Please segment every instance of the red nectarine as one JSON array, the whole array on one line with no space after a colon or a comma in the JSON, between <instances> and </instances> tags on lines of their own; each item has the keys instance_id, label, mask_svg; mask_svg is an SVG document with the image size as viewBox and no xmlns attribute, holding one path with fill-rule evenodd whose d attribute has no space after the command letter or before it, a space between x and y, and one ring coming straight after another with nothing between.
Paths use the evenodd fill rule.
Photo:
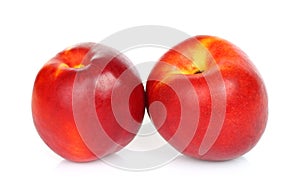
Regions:
<instances>
[{"instance_id":1,"label":"red nectarine","mask_svg":"<svg viewBox=\"0 0 300 193\"><path fill-rule=\"evenodd\" d=\"M59 53L44 65L37 75L34 85L32 97L32 111L34 123L39 134L46 144L55 152L66 159L78 162L92 161L119 150L126 145L133 139L141 124L144 113L144 90L140 79L131 62L122 54L113 49L103 45L92 43L82 43L66 49Z\"/></svg>"},{"instance_id":2,"label":"red nectarine","mask_svg":"<svg viewBox=\"0 0 300 193\"><path fill-rule=\"evenodd\" d=\"M231 43L221 38L210 36L197 36L186 40L176 46L163 55L160 60L154 67L148 78L146 90L148 112L152 120L159 132L168 142L185 155L204 160L228 160L241 156L250 150L258 141L263 133L266 126L268 113L267 94L263 81L257 70L244 52Z\"/></svg>"}]
</instances>

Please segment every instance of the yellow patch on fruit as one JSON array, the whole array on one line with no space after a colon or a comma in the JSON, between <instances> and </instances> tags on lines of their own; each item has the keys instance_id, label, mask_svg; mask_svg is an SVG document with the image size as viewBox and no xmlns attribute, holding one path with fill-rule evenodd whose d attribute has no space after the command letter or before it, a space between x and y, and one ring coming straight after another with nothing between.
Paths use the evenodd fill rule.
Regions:
<instances>
[{"instance_id":1,"label":"yellow patch on fruit","mask_svg":"<svg viewBox=\"0 0 300 193\"><path fill-rule=\"evenodd\" d=\"M76 68L77 69L85 67L85 65L81 64L73 65L75 66L70 66L64 63L61 63L58 68Z\"/></svg>"},{"instance_id":2,"label":"yellow patch on fruit","mask_svg":"<svg viewBox=\"0 0 300 193\"><path fill-rule=\"evenodd\" d=\"M207 59L209 54L206 48L201 45L202 44L197 43L192 49L190 49L188 53L185 53L186 57L188 57L188 61L190 61L184 65L184 68L181 68L181 73L186 74L193 74L200 73L206 70L207 68Z\"/></svg>"},{"instance_id":3,"label":"yellow patch on fruit","mask_svg":"<svg viewBox=\"0 0 300 193\"><path fill-rule=\"evenodd\" d=\"M61 63L58 68L60 69L61 68L69 68L69 66L67 64L63 63Z\"/></svg>"},{"instance_id":4,"label":"yellow patch on fruit","mask_svg":"<svg viewBox=\"0 0 300 193\"><path fill-rule=\"evenodd\" d=\"M82 64L79 64L72 67L73 68L78 68L76 69L86 67Z\"/></svg>"},{"instance_id":5,"label":"yellow patch on fruit","mask_svg":"<svg viewBox=\"0 0 300 193\"><path fill-rule=\"evenodd\" d=\"M85 66L82 64L75 65L71 67L68 65L64 63L61 63L57 68L56 72L55 73L55 77L56 77L60 74L62 74L60 73L64 70L63 69L69 68L73 68L77 69L82 68Z\"/></svg>"},{"instance_id":6,"label":"yellow patch on fruit","mask_svg":"<svg viewBox=\"0 0 300 193\"><path fill-rule=\"evenodd\" d=\"M202 72L206 70L207 68L207 57L208 53L207 49L202 46L203 45L199 45L201 44L197 45L192 54L192 61L193 61L192 65L195 69L192 71L200 71Z\"/></svg>"},{"instance_id":7,"label":"yellow patch on fruit","mask_svg":"<svg viewBox=\"0 0 300 193\"><path fill-rule=\"evenodd\" d=\"M61 73L64 68L68 68L70 67L66 64L64 63L60 63L62 64L58 64L60 65L58 66L54 75L56 78L60 73L61 75Z\"/></svg>"},{"instance_id":8,"label":"yellow patch on fruit","mask_svg":"<svg viewBox=\"0 0 300 193\"><path fill-rule=\"evenodd\" d=\"M207 49L214 40L214 39L210 37L199 40L200 41L196 43L194 48L192 49L191 54L192 64L193 70L191 71L193 74L201 72L204 72L208 67L212 57L208 49Z\"/></svg>"},{"instance_id":9,"label":"yellow patch on fruit","mask_svg":"<svg viewBox=\"0 0 300 193\"><path fill-rule=\"evenodd\" d=\"M194 74L203 72L207 70L210 65L212 58L211 54L209 51L208 47L214 42L214 38L206 37L208 38L198 39L191 39L189 43L188 41L189 47L188 49L180 50L182 56L183 55L185 59L180 68L181 73L186 74Z\"/></svg>"},{"instance_id":10,"label":"yellow patch on fruit","mask_svg":"<svg viewBox=\"0 0 300 193\"><path fill-rule=\"evenodd\" d=\"M216 37L207 37L203 39L201 39L201 44L206 48L208 48L211 44L212 43L216 40Z\"/></svg>"}]
</instances>

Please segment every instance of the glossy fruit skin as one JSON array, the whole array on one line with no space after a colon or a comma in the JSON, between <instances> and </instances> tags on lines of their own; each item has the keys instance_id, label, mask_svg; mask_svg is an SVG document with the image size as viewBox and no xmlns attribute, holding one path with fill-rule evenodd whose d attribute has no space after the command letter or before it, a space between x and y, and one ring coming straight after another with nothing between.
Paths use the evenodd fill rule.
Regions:
<instances>
[{"instance_id":1,"label":"glossy fruit skin","mask_svg":"<svg viewBox=\"0 0 300 193\"><path fill-rule=\"evenodd\" d=\"M152 121L163 138L179 151L186 155L202 160L221 161L233 159L241 156L254 147L261 137L266 127L268 114L268 99L266 89L263 80L255 67L243 51L228 41L214 36L195 36L180 43L164 54L154 67L148 78L146 89L147 109ZM222 81L208 84L208 80L217 80L220 76ZM190 139L188 139L191 132L194 132ZM157 102L164 105L157 106ZM189 114L183 119L184 114ZM195 129L190 130L195 124ZM201 63L198 66L194 63ZM219 130L216 125L220 125ZM214 109L214 115L211 114Z\"/></svg>"},{"instance_id":2,"label":"glossy fruit skin","mask_svg":"<svg viewBox=\"0 0 300 193\"><path fill-rule=\"evenodd\" d=\"M32 113L35 126L40 136L47 145L55 152L67 160L78 162L86 162L96 160L119 150L130 142L135 136L140 126L143 119L145 106L145 99L143 86L139 77L132 64L125 56L113 49L100 44L90 43L81 43L61 51L44 65L37 75L34 85L32 96ZM130 94L129 99L121 95L116 96L112 99L113 92L123 91L124 89ZM133 120L124 126L117 118L130 116ZM115 112L116 108L118 110L117 117ZM129 84L135 86L130 89ZM121 75L126 78L120 79Z\"/></svg>"}]
</instances>

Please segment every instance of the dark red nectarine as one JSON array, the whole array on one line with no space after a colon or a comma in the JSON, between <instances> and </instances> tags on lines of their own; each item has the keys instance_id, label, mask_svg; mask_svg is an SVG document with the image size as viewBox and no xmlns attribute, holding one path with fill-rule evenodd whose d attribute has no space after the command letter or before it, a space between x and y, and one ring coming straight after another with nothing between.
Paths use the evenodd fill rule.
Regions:
<instances>
[{"instance_id":1,"label":"dark red nectarine","mask_svg":"<svg viewBox=\"0 0 300 193\"><path fill-rule=\"evenodd\" d=\"M144 90L140 79L136 71L130 61L122 54L113 49L103 45L92 43L82 43L66 49L59 53L44 65L37 75L34 85L32 97L32 111L34 123L39 134L46 144L55 152L66 159L73 161L80 162L92 161L119 150L126 145L133 139L141 124L144 113Z\"/></svg>"}]
</instances>

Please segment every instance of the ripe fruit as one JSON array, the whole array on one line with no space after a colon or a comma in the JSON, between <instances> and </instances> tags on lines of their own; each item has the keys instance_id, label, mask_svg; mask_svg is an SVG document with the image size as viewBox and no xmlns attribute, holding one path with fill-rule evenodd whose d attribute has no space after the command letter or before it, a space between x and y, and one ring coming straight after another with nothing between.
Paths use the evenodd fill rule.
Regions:
<instances>
[{"instance_id":1,"label":"ripe fruit","mask_svg":"<svg viewBox=\"0 0 300 193\"><path fill-rule=\"evenodd\" d=\"M144 90L140 79L132 64L125 56L113 49L103 45L92 43L82 43L69 48L59 53L44 65L37 75L34 85L32 97L32 111L34 123L39 134L46 144L55 152L66 159L73 161L80 162L92 161L119 150L126 145L133 139L141 124L144 114Z\"/></svg>"},{"instance_id":2,"label":"ripe fruit","mask_svg":"<svg viewBox=\"0 0 300 193\"><path fill-rule=\"evenodd\" d=\"M147 103L148 112L154 124L160 133L171 145L184 154L198 159L219 161L236 158L248 152L258 141L263 133L266 126L268 113L267 100L267 93L263 82L258 72L252 63L245 54L237 47L231 43L221 38L209 36L197 36L186 40L176 46L163 55L160 60L154 67L148 78L146 89Z\"/></svg>"}]
</instances>

